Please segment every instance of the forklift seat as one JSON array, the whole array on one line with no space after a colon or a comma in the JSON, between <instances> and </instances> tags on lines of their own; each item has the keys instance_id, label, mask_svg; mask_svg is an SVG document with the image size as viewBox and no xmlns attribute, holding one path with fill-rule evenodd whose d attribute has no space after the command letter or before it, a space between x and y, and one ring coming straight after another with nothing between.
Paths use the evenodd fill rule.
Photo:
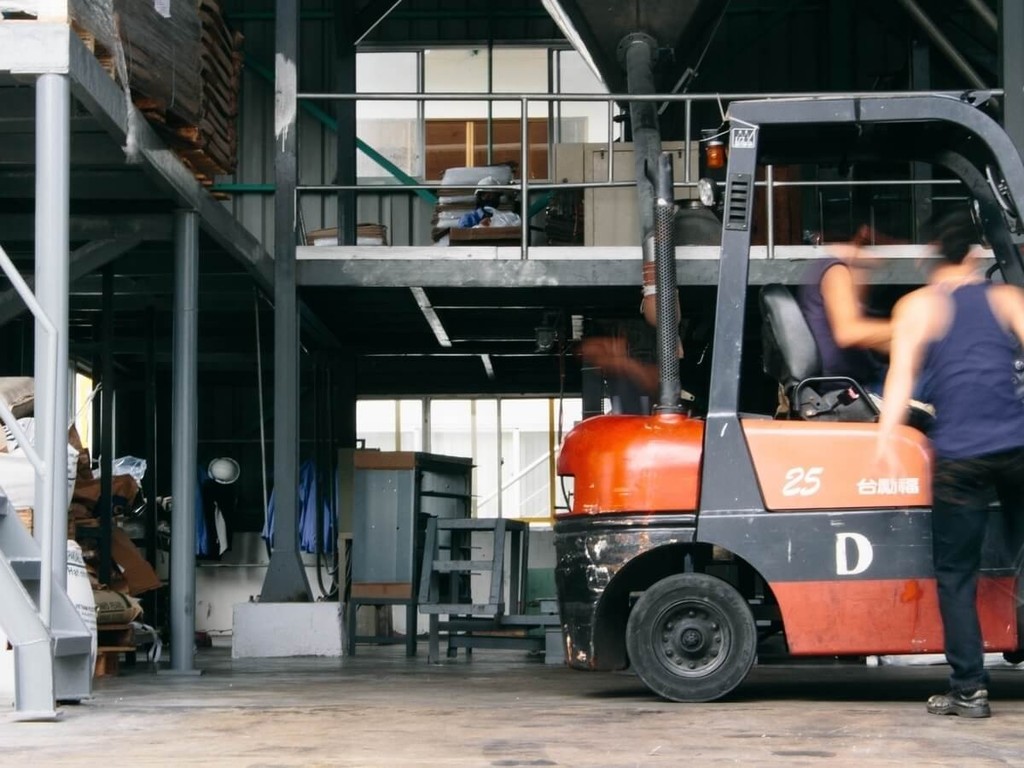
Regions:
<instances>
[{"instance_id":1,"label":"forklift seat","mask_svg":"<svg viewBox=\"0 0 1024 768\"><path fill-rule=\"evenodd\" d=\"M879 408L856 381L847 377L825 377L821 376L822 362L816 342L798 303L788 288L780 284L767 284L760 291L760 302L762 329L763 370L777 381L788 401L788 413L780 414L784 418L832 421L869 422L877 421Z\"/></svg>"}]
</instances>

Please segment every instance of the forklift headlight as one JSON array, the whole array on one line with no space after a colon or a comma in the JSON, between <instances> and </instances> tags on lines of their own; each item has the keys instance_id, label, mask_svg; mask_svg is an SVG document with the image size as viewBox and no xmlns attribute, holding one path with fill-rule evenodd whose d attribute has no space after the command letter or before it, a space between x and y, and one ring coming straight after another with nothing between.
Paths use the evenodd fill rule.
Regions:
<instances>
[{"instance_id":1,"label":"forklift headlight","mask_svg":"<svg viewBox=\"0 0 1024 768\"><path fill-rule=\"evenodd\" d=\"M697 191L700 202L705 206L710 208L714 206L716 202L716 185L713 179L706 178L700 178L697 183Z\"/></svg>"}]
</instances>

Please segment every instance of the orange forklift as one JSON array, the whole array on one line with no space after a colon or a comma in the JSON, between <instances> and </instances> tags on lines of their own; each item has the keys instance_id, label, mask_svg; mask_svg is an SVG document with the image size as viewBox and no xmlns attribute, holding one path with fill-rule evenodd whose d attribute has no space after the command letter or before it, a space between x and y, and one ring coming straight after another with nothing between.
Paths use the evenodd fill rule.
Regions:
<instances>
[{"instance_id":1,"label":"orange forklift","mask_svg":"<svg viewBox=\"0 0 1024 768\"><path fill-rule=\"evenodd\" d=\"M857 381L821 378L818 351L795 301L784 285L765 285L760 294L765 372L776 378L788 397L788 411L772 415L739 413L739 392L756 164L882 158L931 163L963 181L1003 281L1024 286L1024 267L1018 246L1024 238L1024 165L1014 144L984 109L990 94L972 92L959 95L799 98L732 102L726 115L729 138L710 388L706 418L689 417L680 407L674 302L676 288L671 167L664 158L659 162L655 219L660 394L653 415L604 415L583 420L564 438L557 473L574 480L569 510L555 518L556 578L566 656L571 667L590 670L632 669L653 692L674 701L711 701L727 695L743 681L766 643L779 641L792 658L941 653L943 640L931 554L930 443L921 428L902 427L899 476L880 476L872 466L878 412ZM992 507L977 600L986 650L1021 660L1023 622L1020 542L997 506Z\"/></svg>"}]
</instances>

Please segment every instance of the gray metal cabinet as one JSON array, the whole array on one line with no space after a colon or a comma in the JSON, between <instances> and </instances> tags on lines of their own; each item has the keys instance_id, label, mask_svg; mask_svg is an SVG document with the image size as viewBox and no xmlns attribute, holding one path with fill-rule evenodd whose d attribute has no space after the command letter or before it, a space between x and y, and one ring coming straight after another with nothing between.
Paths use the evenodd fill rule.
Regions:
<instances>
[{"instance_id":1,"label":"gray metal cabinet","mask_svg":"<svg viewBox=\"0 0 1024 768\"><path fill-rule=\"evenodd\" d=\"M349 607L349 653L354 653L357 638L355 634L355 611L359 604L405 604L407 608L407 650L410 655L415 653L418 581L421 568L426 521L430 518L468 518L471 510L471 481L472 463L470 459L417 452L356 451L355 460L352 529L352 565ZM379 641L383 638L365 638Z\"/></svg>"}]
</instances>

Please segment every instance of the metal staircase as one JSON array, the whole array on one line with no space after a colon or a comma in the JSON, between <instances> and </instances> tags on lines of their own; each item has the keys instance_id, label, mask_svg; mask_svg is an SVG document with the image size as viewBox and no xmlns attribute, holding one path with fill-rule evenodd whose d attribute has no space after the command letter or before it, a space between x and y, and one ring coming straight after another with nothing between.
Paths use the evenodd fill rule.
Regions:
<instances>
[{"instance_id":1,"label":"metal staircase","mask_svg":"<svg viewBox=\"0 0 1024 768\"><path fill-rule=\"evenodd\" d=\"M92 637L67 594L57 586L51 593L50 627L45 623L39 606L43 565L39 546L15 514L7 498L0 495L0 626L14 649L15 675L15 718L24 720L55 719L57 701L78 701L90 695L93 674Z\"/></svg>"},{"instance_id":2,"label":"metal staircase","mask_svg":"<svg viewBox=\"0 0 1024 768\"><path fill-rule=\"evenodd\" d=\"M57 720L57 702L78 701L90 695L93 674L92 637L65 591L66 561L66 522L55 526L55 519L66 521L66 493L54 491L65 482L66 464L66 424L63 414L66 393L58 391L59 335L68 331L56 328L4 250L0 246L0 267L36 319L36 349L44 352L42 367L37 356L34 406L37 423L35 446L27 439L8 407L0 401L0 419L11 431L36 472L35 539L14 513L7 496L0 494L0 626L14 650L15 720ZM55 514L62 507L64 515Z\"/></svg>"}]
</instances>

